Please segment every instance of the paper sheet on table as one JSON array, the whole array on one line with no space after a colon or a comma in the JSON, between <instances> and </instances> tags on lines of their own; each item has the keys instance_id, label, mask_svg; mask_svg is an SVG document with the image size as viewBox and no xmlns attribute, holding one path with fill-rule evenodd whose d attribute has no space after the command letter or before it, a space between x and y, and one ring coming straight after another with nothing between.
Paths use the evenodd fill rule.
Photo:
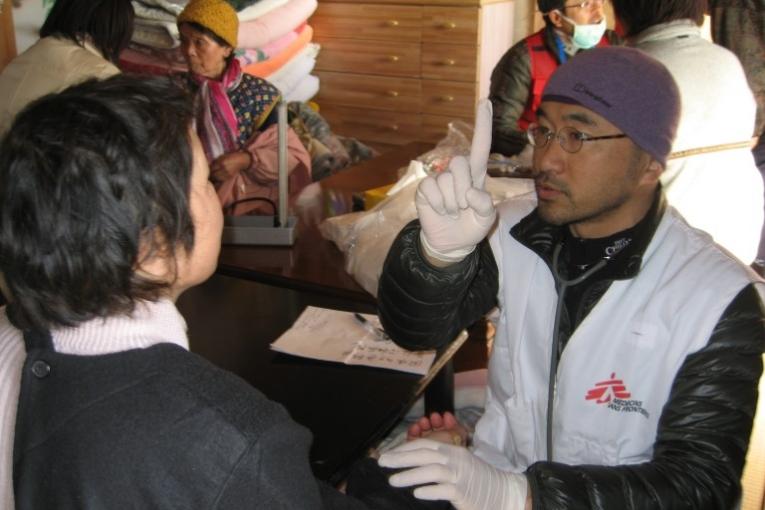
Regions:
<instances>
[{"instance_id":1,"label":"paper sheet on table","mask_svg":"<svg viewBox=\"0 0 765 510\"><path fill-rule=\"evenodd\" d=\"M435 358L435 351L408 351L398 346L389 340L382 341L355 319L353 313L315 307L307 307L291 328L270 345L272 350L297 356L352 365L360 365L397 370L422 375L427 373ZM374 315L361 314L375 327L380 327L378 318Z\"/></svg>"}]
</instances>

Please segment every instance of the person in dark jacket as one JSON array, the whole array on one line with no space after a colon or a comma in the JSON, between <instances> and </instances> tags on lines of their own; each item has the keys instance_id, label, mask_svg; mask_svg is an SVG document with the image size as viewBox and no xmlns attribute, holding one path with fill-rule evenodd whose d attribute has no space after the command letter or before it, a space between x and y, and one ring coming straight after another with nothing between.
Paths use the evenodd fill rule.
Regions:
<instances>
[{"instance_id":1,"label":"person in dark jacket","mask_svg":"<svg viewBox=\"0 0 765 510\"><path fill-rule=\"evenodd\" d=\"M543 29L520 41L510 48L496 65L491 75L490 94L494 114L493 121L492 151L509 156L517 155L527 146L526 129L530 123L536 121L535 112L539 104L544 86L555 69L581 50L619 43L619 37L612 31L606 29L606 19L602 0L583 0L567 2L563 0L537 0L538 9L543 15L545 25Z\"/></svg>"},{"instance_id":2,"label":"person in dark jacket","mask_svg":"<svg viewBox=\"0 0 765 510\"><path fill-rule=\"evenodd\" d=\"M0 283L10 305L0 309L0 488L1 508L33 509L210 508L366 509L365 505L316 481L308 464L311 433L291 420L286 411L242 380L188 351L186 324L173 303L180 293L210 277L216 266L222 231L222 215L201 144L193 129L191 99L167 79L118 76L101 82L91 81L38 100L21 112L0 145Z\"/></svg>"},{"instance_id":3,"label":"person in dark jacket","mask_svg":"<svg viewBox=\"0 0 765 510\"><path fill-rule=\"evenodd\" d=\"M411 434L421 436L381 456L379 462L384 468L405 469L389 478L393 486L417 486L413 495L424 500L448 500L458 509L495 509L734 508L740 496L740 480L755 412L765 339L764 283L753 272L700 231L690 227L666 201L659 180L672 146L680 111L679 91L666 67L637 49L610 47L583 52L557 70L545 88L537 122L530 125L536 197L510 199L496 209L483 187L489 148L489 107L480 106L470 160L455 157L448 172L422 180L415 199L419 218L405 227L395 241L384 263L378 295L381 320L388 334L401 346L416 349L437 348L493 308L498 307L496 333L489 362L487 404L468 449L429 433L440 428L459 436L457 425L440 416Z\"/></svg>"}]
</instances>

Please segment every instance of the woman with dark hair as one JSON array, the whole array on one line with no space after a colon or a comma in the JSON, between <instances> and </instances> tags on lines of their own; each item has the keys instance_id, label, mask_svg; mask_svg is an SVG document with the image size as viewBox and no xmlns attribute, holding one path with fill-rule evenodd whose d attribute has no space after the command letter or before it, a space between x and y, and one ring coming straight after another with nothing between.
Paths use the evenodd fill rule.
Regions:
<instances>
[{"instance_id":1,"label":"woman with dark hair","mask_svg":"<svg viewBox=\"0 0 765 510\"><path fill-rule=\"evenodd\" d=\"M703 38L700 30L706 6L706 0L613 0L614 12L627 36L627 44L642 50L661 62L670 71L681 93L682 111L676 138L662 178L662 183L669 201L692 226L707 231L715 240L745 263L750 265L757 253L763 221L763 182L750 151L750 146L756 112L756 105L739 60L732 52Z\"/></svg>"},{"instance_id":2,"label":"woman with dark hair","mask_svg":"<svg viewBox=\"0 0 765 510\"><path fill-rule=\"evenodd\" d=\"M210 277L216 266L222 231L222 215L201 144L192 128L193 113L188 95L165 78L143 79L118 76L101 81L93 80L39 100L20 113L0 147L0 284L10 303L0 313L0 507L16 509L217 508L362 509L363 505L314 480L307 460L311 434L291 420L285 410L240 379L189 352L185 322L173 303L180 293Z\"/></svg>"},{"instance_id":3,"label":"woman with dark hair","mask_svg":"<svg viewBox=\"0 0 765 510\"><path fill-rule=\"evenodd\" d=\"M222 205L233 214L275 214L278 200L278 142L276 106L281 98L279 91L267 81L242 72L238 61L233 53L237 43L238 21L236 11L224 0L191 0L177 18L182 52L189 66L188 85L196 95L196 127L210 165L211 179L215 185ZM294 198L311 180L311 157L290 127L287 132L289 187L290 197Z\"/></svg>"},{"instance_id":4,"label":"woman with dark hair","mask_svg":"<svg viewBox=\"0 0 765 510\"><path fill-rule=\"evenodd\" d=\"M16 114L31 101L48 93L55 92L90 78L105 78L120 72L116 65L120 53L130 41L133 30L134 11L130 0L56 0L40 31L41 39L9 63L0 76L0 136L7 130Z\"/></svg>"}]
</instances>

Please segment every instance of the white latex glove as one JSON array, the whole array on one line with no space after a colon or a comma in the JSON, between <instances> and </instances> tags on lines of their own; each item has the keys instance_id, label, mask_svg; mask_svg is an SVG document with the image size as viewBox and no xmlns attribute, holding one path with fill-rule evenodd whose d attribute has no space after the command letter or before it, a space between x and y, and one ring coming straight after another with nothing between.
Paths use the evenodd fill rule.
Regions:
<instances>
[{"instance_id":1,"label":"white latex glove","mask_svg":"<svg viewBox=\"0 0 765 510\"><path fill-rule=\"evenodd\" d=\"M458 156L453 158L447 171L424 178L418 186L415 202L422 229L420 238L423 247L428 255L444 262L451 263L460 261L473 251L478 243L486 237L496 218L496 212L490 196L485 190L485 179L491 143L492 109L490 101L482 99L477 108L475 126L469 161L465 158Z\"/></svg>"},{"instance_id":2,"label":"white latex glove","mask_svg":"<svg viewBox=\"0 0 765 510\"><path fill-rule=\"evenodd\" d=\"M381 455L378 461L380 466L390 468L414 468L396 474L390 477L389 482L396 487L406 487L427 484L414 490L414 497L425 500L449 500L457 510L521 510L525 509L528 486L524 475L501 471L478 458L465 447L455 446L426 439L420 439L404 444Z\"/></svg>"}]
</instances>

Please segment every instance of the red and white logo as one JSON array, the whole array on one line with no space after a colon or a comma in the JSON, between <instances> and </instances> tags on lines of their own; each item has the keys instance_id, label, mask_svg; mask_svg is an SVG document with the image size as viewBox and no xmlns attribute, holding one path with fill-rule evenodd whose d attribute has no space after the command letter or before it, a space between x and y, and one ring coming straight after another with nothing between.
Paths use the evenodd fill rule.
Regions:
<instances>
[{"instance_id":1,"label":"red and white logo","mask_svg":"<svg viewBox=\"0 0 765 510\"><path fill-rule=\"evenodd\" d=\"M595 400L596 403L601 404L609 402L614 398L627 399L631 396L631 393L627 391L624 382L620 379L615 379L615 373L612 373L610 379L596 383L594 388L589 390L586 396L586 400Z\"/></svg>"},{"instance_id":2,"label":"red and white logo","mask_svg":"<svg viewBox=\"0 0 765 510\"><path fill-rule=\"evenodd\" d=\"M649 414L643 407L643 401L631 399L632 394L628 391L625 382L621 379L616 378L616 374L612 372L609 379L595 383L593 388L589 389L584 400L593 401L597 404L604 404L610 409L617 412L628 413L636 412L648 418Z\"/></svg>"}]
</instances>

